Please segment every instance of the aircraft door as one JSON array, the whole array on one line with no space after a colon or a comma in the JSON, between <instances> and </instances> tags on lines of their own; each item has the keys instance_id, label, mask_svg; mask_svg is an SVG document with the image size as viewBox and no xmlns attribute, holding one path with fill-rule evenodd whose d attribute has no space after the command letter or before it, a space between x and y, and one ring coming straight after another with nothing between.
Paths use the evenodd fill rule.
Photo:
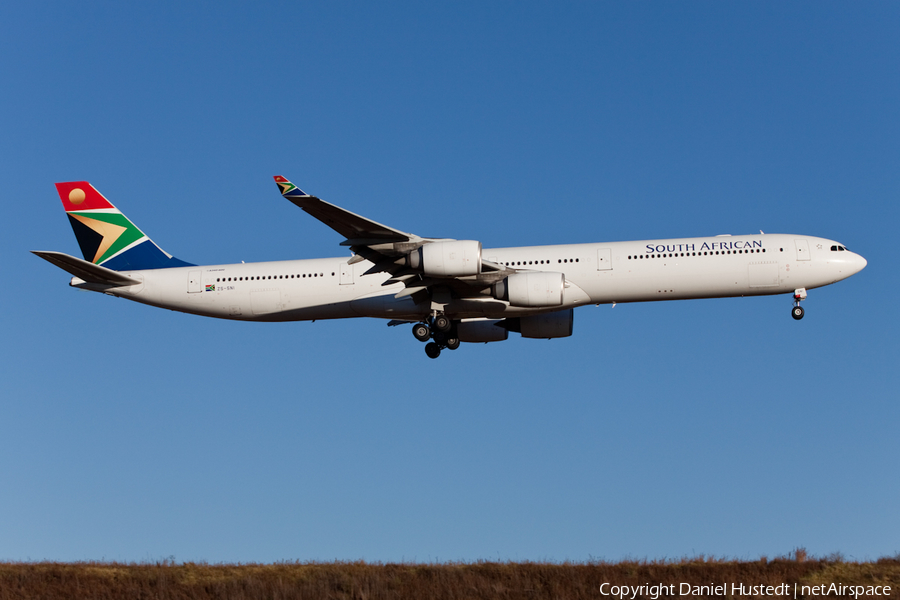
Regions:
<instances>
[{"instance_id":1,"label":"aircraft door","mask_svg":"<svg viewBox=\"0 0 900 600\"><path fill-rule=\"evenodd\" d=\"M353 274L353 266L346 262L340 264L340 285L348 285L354 283Z\"/></svg>"},{"instance_id":2,"label":"aircraft door","mask_svg":"<svg viewBox=\"0 0 900 600\"><path fill-rule=\"evenodd\" d=\"M188 279L188 293L195 293L202 292L202 280L201 282L202 271L198 270L193 270L189 272Z\"/></svg>"},{"instance_id":3,"label":"aircraft door","mask_svg":"<svg viewBox=\"0 0 900 600\"><path fill-rule=\"evenodd\" d=\"M598 262L597 267L597 271L612 270L611 252L611 248L600 248L597 252L598 256L597 257Z\"/></svg>"},{"instance_id":4,"label":"aircraft door","mask_svg":"<svg viewBox=\"0 0 900 600\"><path fill-rule=\"evenodd\" d=\"M810 260L810 253L808 243L808 241L804 239L795 239L795 243L798 261L806 261Z\"/></svg>"}]
</instances>

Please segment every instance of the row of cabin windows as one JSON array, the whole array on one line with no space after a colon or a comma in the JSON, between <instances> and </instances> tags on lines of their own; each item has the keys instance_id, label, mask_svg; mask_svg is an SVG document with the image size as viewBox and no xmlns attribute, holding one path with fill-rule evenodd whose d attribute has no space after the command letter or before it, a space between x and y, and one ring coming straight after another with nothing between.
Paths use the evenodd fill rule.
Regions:
<instances>
[{"instance_id":1,"label":"row of cabin windows","mask_svg":"<svg viewBox=\"0 0 900 600\"><path fill-rule=\"evenodd\" d=\"M538 261L513 261L504 263L505 266L522 266L544 264L552 264L550 260L542 260ZM571 263L580 262L580 259L577 258L573 259L558 259L558 263Z\"/></svg>"},{"instance_id":2,"label":"row of cabin windows","mask_svg":"<svg viewBox=\"0 0 900 600\"><path fill-rule=\"evenodd\" d=\"M216 282L247 281L282 279L324 277L325 273L314 273L310 274L296 274L271 276L239 277L217 278ZM335 276L336 272L332 272L330 276Z\"/></svg>"},{"instance_id":3,"label":"row of cabin windows","mask_svg":"<svg viewBox=\"0 0 900 600\"><path fill-rule=\"evenodd\" d=\"M664 253L643 255L628 256L628 259L640 259L666 257L676 257L714 255L737 254L766 252L765 249L752 249L748 250L707 251L701 252Z\"/></svg>"}]
</instances>

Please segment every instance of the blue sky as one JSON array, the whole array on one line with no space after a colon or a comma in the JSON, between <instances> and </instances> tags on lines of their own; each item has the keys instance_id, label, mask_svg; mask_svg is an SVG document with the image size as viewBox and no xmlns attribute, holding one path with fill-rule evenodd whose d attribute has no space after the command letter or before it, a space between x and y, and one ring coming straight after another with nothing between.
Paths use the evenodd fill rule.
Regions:
<instances>
[{"instance_id":1,"label":"blue sky","mask_svg":"<svg viewBox=\"0 0 900 600\"><path fill-rule=\"evenodd\" d=\"M900 193L900 47L897 3L409 3L34 3L0 6L0 150L12 212L0 222L4 281L0 387L0 559L237 561L312 560L578 560L709 555L749 558L784 554L799 546L862 560L900 552L898 317L890 307L899 292L895 252ZM311 193L383 223L425 236L476 239L488 247L766 232L811 234L839 240L869 259L868 268L845 282L810 292L803 322L792 321L788 296L590 307L577 310L572 338L468 345L431 362L408 331L371 320L274 324L231 323L169 312L68 288L68 276L27 251L79 252L52 183L88 179L169 253L198 264L343 255L340 236L281 199L272 178L281 173Z\"/></svg>"}]
</instances>

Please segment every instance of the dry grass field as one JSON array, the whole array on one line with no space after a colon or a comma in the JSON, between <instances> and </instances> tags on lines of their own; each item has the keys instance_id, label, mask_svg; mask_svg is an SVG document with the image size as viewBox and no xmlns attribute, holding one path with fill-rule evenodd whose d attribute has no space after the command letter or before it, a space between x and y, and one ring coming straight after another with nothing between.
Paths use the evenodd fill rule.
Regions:
<instances>
[{"instance_id":1,"label":"dry grass field","mask_svg":"<svg viewBox=\"0 0 900 600\"><path fill-rule=\"evenodd\" d=\"M889 595L859 594L866 598L900 598L900 556L866 563L848 562L838 557L807 559L804 550L797 550L789 557L747 562L700 557L673 561L641 561L573 563L491 562L425 564L375 564L360 562L248 564L157 563L153 564L94 563L0 563L0 600L27 599L162 599L166 600L199 599L283 600L292 599L511 599L572 599L617 598L615 586L630 586L627 598L679 597L702 598L773 598L758 586L787 584L791 594L773 597L793 597L794 584L808 592L797 598L836 597L816 585L864 586L869 590L880 590L869 586L892 586ZM743 584L744 594L732 593L732 584ZM854 598L853 592L846 590L837 597ZM727 589L723 595L714 586L724 584ZM679 594L690 587L692 595ZM676 594L661 594L663 588Z\"/></svg>"}]
</instances>

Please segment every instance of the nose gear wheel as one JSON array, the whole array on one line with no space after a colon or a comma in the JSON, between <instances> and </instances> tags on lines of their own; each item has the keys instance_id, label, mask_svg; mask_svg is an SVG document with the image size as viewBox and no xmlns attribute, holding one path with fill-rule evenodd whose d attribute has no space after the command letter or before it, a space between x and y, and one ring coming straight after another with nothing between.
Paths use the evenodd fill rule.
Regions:
<instances>
[{"instance_id":1,"label":"nose gear wheel","mask_svg":"<svg viewBox=\"0 0 900 600\"><path fill-rule=\"evenodd\" d=\"M798 320L802 319L805 313L804 309L800 305L801 301L807 298L807 292L805 288L796 289L793 296L794 300L794 306L791 313L794 320Z\"/></svg>"}]
</instances>

